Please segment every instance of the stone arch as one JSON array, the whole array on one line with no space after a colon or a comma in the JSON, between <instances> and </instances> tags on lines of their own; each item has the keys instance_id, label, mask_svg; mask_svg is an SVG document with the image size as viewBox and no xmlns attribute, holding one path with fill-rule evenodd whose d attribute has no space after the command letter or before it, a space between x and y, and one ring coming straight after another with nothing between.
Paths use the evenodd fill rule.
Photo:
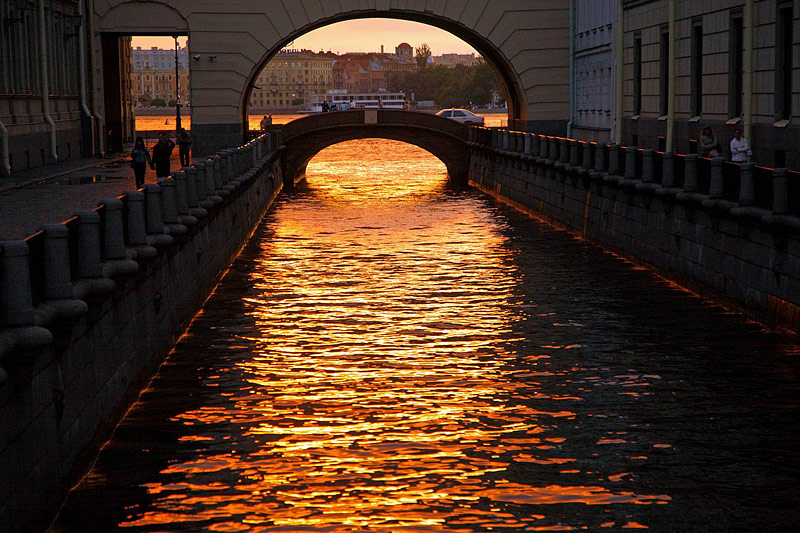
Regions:
<instances>
[{"instance_id":1,"label":"stone arch","mask_svg":"<svg viewBox=\"0 0 800 533\"><path fill-rule=\"evenodd\" d=\"M166 35L187 33L189 29L189 24L180 11L175 8L160 1L149 0L119 3L104 13L100 21L99 31L103 32L138 35Z\"/></svg>"},{"instance_id":2,"label":"stone arch","mask_svg":"<svg viewBox=\"0 0 800 533\"><path fill-rule=\"evenodd\" d=\"M377 14L373 11L363 10L339 14L323 20L316 21L296 30L285 37L271 49L267 50L261 59L253 67L247 79L240 104L242 124L247 125L247 106L256 78L269 61L286 45L299 37L312 31L339 22L364 18L390 18L417 22L440 28L458 37L477 50L480 55L485 58L497 75L505 91L509 109L509 119L526 120L528 114L521 82L510 61L498 47L472 29L461 23L435 15L431 12L422 12L393 10Z\"/></svg>"},{"instance_id":3,"label":"stone arch","mask_svg":"<svg viewBox=\"0 0 800 533\"><path fill-rule=\"evenodd\" d=\"M243 119L252 81L269 58L294 37L323 26L344 20L368 17L402 19L430 24L450 32L471 44L497 69L508 89L512 108L510 126L521 129L534 129L542 134L564 135L569 114L569 3L549 0L527 0L523 2L500 2L496 0L435 1L372 0L340 0L334 3L315 0L275 0L268 2L169 2L169 6L153 0L105 0L94 4L94 11L102 32L125 34L181 33L185 20L191 51L190 70L192 131L197 153L203 154L241 143L244 137ZM157 6L157 12L148 11L147 6Z\"/></svg>"},{"instance_id":4,"label":"stone arch","mask_svg":"<svg viewBox=\"0 0 800 533\"><path fill-rule=\"evenodd\" d=\"M470 152L466 143L468 127L456 122L425 113L390 110L371 111L355 110L314 115L296 120L286 126L282 134L282 165L286 184L291 186L302 176L309 161L322 150L332 145L351 140L367 138L377 138L400 141L420 147L433 155L443 162L451 179L458 181L466 181L469 168Z\"/></svg>"}]
</instances>

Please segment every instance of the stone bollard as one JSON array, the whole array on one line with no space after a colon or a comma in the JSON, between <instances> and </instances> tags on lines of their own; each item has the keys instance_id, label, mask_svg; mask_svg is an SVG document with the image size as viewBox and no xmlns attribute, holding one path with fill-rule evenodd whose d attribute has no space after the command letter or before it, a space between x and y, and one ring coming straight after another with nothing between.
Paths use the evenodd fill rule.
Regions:
<instances>
[{"instance_id":1,"label":"stone bollard","mask_svg":"<svg viewBox=\"0 0 800 533\"><path fill-rule=\"evenodd\" d=\"M569 164L570 160L570 140L565 138L559 138L559 157L558 161L564 165Z\"/></svg>"},{"instance_id":2,"label":"stone bollard","mask_svg":"<svg viewBox=\"0 0 800 533\"><path fill-rule=\"evenodd\" d=\"M103 198L97 204L103 206L102 214L103 222L103 244L102 255L104 260L114 260L127 259L124 236L123 207L122 201L117 198Z\"/></svg>"},{"instance_id":3,"label":"stone bollard","mask_svg":"<svg viewBox=\"0 0 800 533\"><path fill-rule=\"evenodd\" d=\"M127 223L127 230L128 244L132 246L143 246L147 245L147 236L146 227L145 208L144 204L145 198L145 194L139 190L128 190L123 193L126 199Z\"/></svg>"},{"instance_id":4,"label":"stone bollard","mask_svg":"<svg viewBox=\"0 0 800 533\"><path fill-rule=\"evenodd\" d=\"M599 144L594 148L594 171L599 174L604 173L608 170L607 163L605 145Z\"/></svg>"},{"instance_id":5,"label":"stone bollard","mask_svg":"<svg viewBox=\"0 0 800 533\"><path fill-rule=\"evenodd\" d=\"M145 184L143 188L145 193L146 223L146 231L148 235L156 235L164 233L162 207L162 188L157 184Z\"/></svg>"},{"instance_id":6,"label":"stone bollard","mask_svg":"<svg viewBox=\"0 0 800 533\"><path fill-rule=\"evenodd\" d=\"M592 161L592 157L596 147L596 143L592 142L581 142L582 148L582 168L587 171L592 170L593 166Z\"/></svg>"},{"instance_id":7,"label":"stone bollard","mask_svg":"<svg viewBox=\"0 0 800 533\"><path fill-rule=\"evenodd\" d=\"M567 140L569 148L569 165L572 167L578 167L580 164L580 145L579 141L575 140Z\"/></svg>"},{"instance_id":8,"label":"stone bollard","mask_svg":"<svg viewBox=\"0 0 800 533\"><path fill-rule=\"evenodd\" d=\"M786 174L786 168L774 168L772 176L772 189L773 197L772 214L781 215L788 213L788 194Z\"/></svg>"},{"instance_id":9,"label":"stone bollard","mask_svg":"<svg viewBox=\"0 0 800 533\"><path fill-rule=\"evenodd\" d=\"M535 134L531 134L531 149L530 153L532 157L537 158L540 156L540 151L541 145L540 140L540 136Z\"/></svg>"},{"instance_id":10,"label":"stone bollard","mask_svg":"<svg viewBox=\"0 0 800 533\"><path fill-rule=\"evenodd\" d=\"M686 154L684 157L684 176L683 191L687 193L696 193L698 188L697 164L698 154Z\"/></svg>"},{"instance_id":11,"label":"stone bollard","mask_svg":"<svg viewBox=\"0 0 800 533\"><path fill-rule=\"evenodd\" d=\"M225 184L227 184L231 171L229 168L229 162L227 157L222 151L213 157L215 157L215 168L216 166L216 159L218 156L220 167L219 178L221 179L221 183L220 187L223 188Z\"/></svg>"},{"instance_id":12,"label":"stone bollard","mask_svg":"<svg viewBox=\"0 0 800 533\"><path fill-rule=\"evenodd\" d=\"M197 187L197 167L191 166L182 169L186 176L186 191L187 203L190 210L199 207L199 201Z\"/></svg>"},{"instance_id":13,"label":"stone bollard","mask_svg":"<svg viewBox=\"0 0 800 533\"><path fill-rule=\"evenodd\" d=\"M549 148L550 144L549 139L545 136L540 136L539 141L540 139L540 159L545 160L549 159Z\"/></svg>"},{"instance_id":14,"label":"stone bollard","mask_svg":"<svg viewBox=\"0 0 800 533\"><path fill-rule=\"evenodd\" d=\"M619 172L619 146L615 144L610 144L608 150L608 174L614 176L618 176Z\"/></svg>"},{"instance_id":15,"label":"stone bollard","mask_svg":"<svg viewBox=\"0 0 800 533\"><path fill-rule=\"evenodd\" d=\"M36 309L37 321L41 323L50 323L56 320L65 320L72 321L86 314L88 307L85 302L75 299L75 289L72 282L70 266L69 237L69 231L65 224L49 224L43 226L44 242L44 296L46 301Z\"/></svg>"},{"instance_id":16,"label":"stone bollard","mask_svg":"<svg viewBox=\"0 0 800 533\"><path fill-rule=\"evenodd\" d=\"M740 183L739 200L738 202L740 206L755 206L755 190L753 178L753 163L749 162L744 162L740 164Z\"/></svg>"},{"instance_id":17,"label":"stone bollard","mask_svg":"<svg viewBox=\"0 0 800 533\"><path fill-rule=\"evenodd\" d=\"M650 149L642 149L642 174L641 178L642 182L647 183L653 183L654 179L654 150Z\"/></svg>"},{"instance_id":18,"label":"stone bollard","mask_svg":"<svg viewBox=\"0 0 800 533\"><path fill-rule=\"evenodd\" d=\"M157 181L161 188L162 216L162 220L165 225L177 224L179 223L177 207L177 203L175 181L170 178L162 178Z\"/></svg>"},{"instance_id":19,"label":"stone bollard","mask_svg":"<svg viewBox=\"0 0 800 533\"><path fill-rule=\"evenodd\" d=\"M47 224L42 227L44 238L44 260L45 300L73 299L73 286L71 280L69 253L69 230L64 224Z\"/></svg>"},{"instance_id":20,"label":"stone bollard","mask_svg":"<svg viewBox=\"0 0 800 533\"><path fill-rule=\"evenodd\" d=\"M723 163L725 159L721 157L712 157L710 164L710 175L709 198L714 199L719 199L723 198L724 194Z\"/></svg>"},{"instance_id":21,"label":"stone bollard","mask_svg":"<svg viewBox=\"0 0 800 533\"><path fill-rule=\"evenodd\" d=\"M225 179L224 161L223 157L218 154L213 156L214 166L213 179L214 177L214 192L218 195L226 195L230 194L229 191L224 190Z\"/></svg>"},{"instance_id":22,"label":"stone bollard","mask_svg":"<svg viewBox=\"0 0 800 533\"><path fill-rule=\"evenodd\" d=\"M91 279L103 277L103 273L100 240L100 216L95 210L84 210L76 213L79 222L78 229L78 271L77 273L79 278Z\"/></svg>"},{"instance_id":23,"label":"stone bollard","mask_svg":"<svg viewBox=\"0 0 800 533\"><path fill-rule=\"evenodd\" d=\"M22 240L0 241L0 327L22 327L34 325L34 314L29 265L29 248L26 242Z\"/></svg>"},{"instance_id":24,"label":"stone bollard","mask_svg":"<svg viewBox=\"0 0 800 533\"><path fill-rule=\"evenodd\" d=\"M674 163L673 153L671 152L664 152L662 156L662 188L669 189L675 188Z\"/></svg>"},{"instance_id":25,"label":"stone bollard","mask_svg":"<svg viewBox=\"0 0 800 533\"><path fill-rule=\"evenodd\" d=\"M190 215L190 212L188 200L188 191L187 176L185 172L181 170L175 173L172 178L175 188L175 201L176 211L180 219L181 218Z\"/></svg>"},{"instance_id":26,"label":"stone bollard","mask_svg":"<svg viewBox=\"0 0 800 533\"><path fill-rule=\"evenodd\" d=\"M636 169L636 155L637 147L625 147L625 167L624 176L625 180L637 180Z\"/></svg>"}]
</instances>

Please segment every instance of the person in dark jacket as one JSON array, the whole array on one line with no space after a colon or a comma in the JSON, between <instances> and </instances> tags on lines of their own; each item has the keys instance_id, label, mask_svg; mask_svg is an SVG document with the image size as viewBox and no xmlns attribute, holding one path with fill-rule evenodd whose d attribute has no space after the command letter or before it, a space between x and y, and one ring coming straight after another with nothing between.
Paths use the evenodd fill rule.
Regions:
<instances>
[{"instance_id":1,"label":"person in dark jacket","mask_svg":"<svg viewBox=\"0 0 800 533\"><path fill-rule=\"evenodd\" d=\"M143 186L146 172L146 167L148 163L152 170L155 166L145 145L142 137L137 137L131 153L131 167L134 172L136 186L137 190Z\"/></svg>"},{"instance_id":2,"label":"person in dark jacket","mask_svg":"<svg viewBox=\"0 0 800 533\"><path fill-rule=\"evenodd\" d=\"M175 143L167 137L166 133L159 133L159 139L156 145L153 146L152 151L152 158L155 165L156 174L157 178L168 177L170 174L170 160L172 151L175 147Z\"/></svg>"},{"instance_id":3,"label":"person in dark jacket","mask_svg":"<svg viewBox=\"0 0 800 533\"><path fill-rule=\"evenodd\" d=\"M191 164L190 157L191 135L183 128L181 128L176 139L179 149L180 163L182 167L187 167Z\"/></svg>"}]
</instances>

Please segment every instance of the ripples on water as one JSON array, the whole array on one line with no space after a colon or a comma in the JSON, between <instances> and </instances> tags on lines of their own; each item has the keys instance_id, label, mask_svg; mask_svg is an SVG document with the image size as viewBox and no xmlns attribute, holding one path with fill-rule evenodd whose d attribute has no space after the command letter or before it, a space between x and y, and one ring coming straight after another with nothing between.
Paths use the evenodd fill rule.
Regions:
<instances>
[{"instance_id":1,"label":"ripples on water","mask_svg":"<svg viewBox=\"0 0 800 533\"><path fill-rule=\"evenodd\" d=\"M142 531L490 531L649 528L659 531L788 529L798 518L797 350L736 315L727 314L597 248L494 203L474 191L448 187L441 163L415 148L387 141L364 140L331 147L311 163L307 187L279 201L97 461L95 468L71 495L56 529L84 531L88 524Z\"/></svg>"}]
</instances>

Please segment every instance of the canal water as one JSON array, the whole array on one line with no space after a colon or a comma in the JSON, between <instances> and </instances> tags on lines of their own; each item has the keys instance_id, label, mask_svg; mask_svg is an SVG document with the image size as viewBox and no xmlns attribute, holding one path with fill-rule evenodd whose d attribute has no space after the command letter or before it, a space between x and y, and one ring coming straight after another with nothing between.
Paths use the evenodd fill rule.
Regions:
<instances>
[{"instance_id":1,"label":"canal water","mask_svg":"<svg viewBox=\"0 0 800 533\"><path fill-rule=\"evenodd\" d=\"M389 141L361 140L330 147L311 162L306 185L281 197L98 458L90 474L70 493L53 531L444 531L613 530L647 528L656 531L789 531L800 521L799 355L797 347L751 323L597 247L497 203L478 192L449 185L442 164L417 148Z\"/></svg>"}]
</instances>

